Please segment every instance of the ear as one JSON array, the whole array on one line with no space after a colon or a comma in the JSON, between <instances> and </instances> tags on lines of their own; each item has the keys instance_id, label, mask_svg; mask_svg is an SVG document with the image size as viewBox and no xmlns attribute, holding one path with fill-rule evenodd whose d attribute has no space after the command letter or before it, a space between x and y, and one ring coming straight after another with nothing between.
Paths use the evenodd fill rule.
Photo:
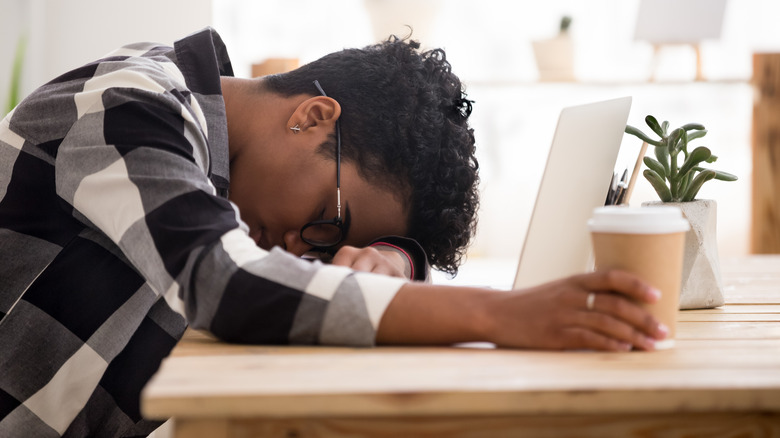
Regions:
<instances>
[{"instance_id":1,"label":"ear","mask_svg":"<svg viewBox=\"0 0 780 438\"><path fill-rule=\"evenodd\" d=\"M340 105L335 99L324 96L315 96L307 99L300 103L291 116L287 123L288 128L297 125L300 130L297 132L324 136L333 131L336 122L339 118L341 113L341 109Z\"/></svg>"}]
</instances>

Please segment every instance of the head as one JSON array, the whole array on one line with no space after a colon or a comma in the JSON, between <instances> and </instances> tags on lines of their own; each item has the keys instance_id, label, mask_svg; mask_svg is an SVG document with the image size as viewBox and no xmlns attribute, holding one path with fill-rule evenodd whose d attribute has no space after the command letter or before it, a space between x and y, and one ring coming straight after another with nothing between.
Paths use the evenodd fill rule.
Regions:
<instances>
[{"instance_id":1,"label":"head","mask_svg":"<svg viewBox=\"0 0 780 438\"><path fill-rule=\"evenodd\" d=\"M391 37L387 41L361 49L349 49L333 53L291 72L267 77L265 83L269 90L285 96L314 93L313 81L317 79L328 95L340 103L341 147L342 161L355 163L360 176L372 184L392 190L404 199L409 211L407 236L416 239L426 251L432 267L454 274L475 231L478 202L478 164L474 154L474 134L468 123L472 103L467 100L460 80L452 72L443 49L419 52L419 43ZM320 146L321 154L335 159L335 132L334 137Z\"/></svg>"}]
</instances>

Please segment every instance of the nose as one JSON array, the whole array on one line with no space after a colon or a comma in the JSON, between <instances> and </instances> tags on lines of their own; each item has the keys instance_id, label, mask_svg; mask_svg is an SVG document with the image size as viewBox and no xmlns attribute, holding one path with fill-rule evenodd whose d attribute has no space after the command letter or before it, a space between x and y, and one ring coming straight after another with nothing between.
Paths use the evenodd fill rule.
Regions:
<instances>
[{"instance_id":1,"label":"nose","mask_svg":"<svg viewBox=\"0 0 780 438\"><path fill-rule=\"evenodd\" d=\"M285 245L285 249L289 252L299 257L312 250L313 246L303 241L300 237L300 231L296 230L286 232L283 236L283 240Z\"/></svg>"}]
</instances>

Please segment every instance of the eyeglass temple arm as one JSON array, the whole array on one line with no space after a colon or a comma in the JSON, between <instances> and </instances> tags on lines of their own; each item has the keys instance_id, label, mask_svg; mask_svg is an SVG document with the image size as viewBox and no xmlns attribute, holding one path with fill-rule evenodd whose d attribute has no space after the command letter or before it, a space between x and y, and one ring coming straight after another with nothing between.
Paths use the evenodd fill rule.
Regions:
<instances>
[{"instance_id":1,"label":"eyeglass temple arm","mask_svg":"<svg viewBox=\"0 0 780 438\"><path fill-rule=\"evenodd\" d=\"M337 170L337 209L338 217L341 218L341 209L340 186L340 171L341 149L341 140L339 120L336 120L337 152L336 150ZM313 82L315 86L321 94L322 96L327 97L327 95L321 86L318 80L314 80Z\"/></svg>"}]
</instances>

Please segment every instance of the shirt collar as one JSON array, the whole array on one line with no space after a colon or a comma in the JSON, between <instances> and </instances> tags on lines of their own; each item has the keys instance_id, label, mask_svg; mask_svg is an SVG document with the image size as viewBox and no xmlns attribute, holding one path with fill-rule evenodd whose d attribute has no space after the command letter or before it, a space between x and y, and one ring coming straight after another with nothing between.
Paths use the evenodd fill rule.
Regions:
<instances>
[{"instance_id":1,"label":"shirt collar","mask_svg":"<svg viewBox=\"0 0 780 438\"><path fill-rule=\"evenodd\" d=\"M227 49L218 33L213 28L207 27L173 43L176 63L183 74L188 88L201 106L207 122L210 159L209 177L220 195L227 198L229 187L229 156L227 124L224 102L222 95L220 76L234 76Z\"/></svg>"}]
</instances>

